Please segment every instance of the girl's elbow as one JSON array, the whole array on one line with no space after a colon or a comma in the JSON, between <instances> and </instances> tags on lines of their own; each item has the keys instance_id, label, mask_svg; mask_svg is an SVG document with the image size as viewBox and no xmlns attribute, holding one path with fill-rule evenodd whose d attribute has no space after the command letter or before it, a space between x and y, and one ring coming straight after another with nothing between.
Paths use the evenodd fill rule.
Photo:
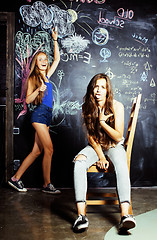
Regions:
<instances>
[{"instance_id":1,"label":"girl's elbow","mask_svg":"<svg viewBox=\"0 0 157 240\"><path fill-rule=\"evenodd\" d=\"M116 142L120 142L122 140L123 136L121 133L116 139Z\"/></svg>"},{"instance_id":2,"label":"girl's elbow","mask_svg":"<svg viewBox=\"0 0 157 240\"><path fill-rule=\"evenodd\" d=\"M30 102L28 98L26 96L26 103L27 105L31 103Z\"/></svg>"}]
</instances>

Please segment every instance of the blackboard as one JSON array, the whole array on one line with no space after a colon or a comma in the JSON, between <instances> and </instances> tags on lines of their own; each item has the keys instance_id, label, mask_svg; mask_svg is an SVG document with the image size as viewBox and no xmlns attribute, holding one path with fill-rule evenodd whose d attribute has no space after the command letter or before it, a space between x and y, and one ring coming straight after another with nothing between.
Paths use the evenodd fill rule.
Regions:
<instances>
[{"instance_id":1,"label":"blackboard","mask_svg":"<svg viewBox=\"0 0 157 240\"><path fill-rule=\"evenodd\" d=\"M52 140L54 145L54 154L52 166L52 173L55 184L61 187L71 187L73 184L73 169L72 160L79 150L87 144L86 137L82 128L81 107L88 83L95 74L101 72L108 74L112 83L114 94L114 98L123 103L125 107L125 133L128 122L133 98L142 92L142 100L138 120L133 149L131 169L131 178L133 186L146 186L157 185L157 164L156 160L157 138L156 83L157 69L156 65L157 59L157 19L155 1L150 1L141 5L141 1L88 0L67 1L63 0L46 1L22 1L18 6L16 14L15 57L15 125L21 129L20 135L16 137L16 143L15 158L21 158L21 162L32 146L28 147L29 135L33 136L33 131L28 122L32 106L26 106L24 90L23 86L29 71L29 66L34 52L38 49L42 49L48 54L50 63L53 61L53 41L51 37L51 28L57 25L59 36L58 42L60 47L61 60L58 67L51 80L53 85L55 101L53 112L52 126L50 128ZM101 174L93 183L99 186L112 186L114 181L110 177L106 178ZM26 173L26 182L28 182L28 176ZM22 142L24 142L25 147L23 147Z\"/></svg>"}]
</instances>

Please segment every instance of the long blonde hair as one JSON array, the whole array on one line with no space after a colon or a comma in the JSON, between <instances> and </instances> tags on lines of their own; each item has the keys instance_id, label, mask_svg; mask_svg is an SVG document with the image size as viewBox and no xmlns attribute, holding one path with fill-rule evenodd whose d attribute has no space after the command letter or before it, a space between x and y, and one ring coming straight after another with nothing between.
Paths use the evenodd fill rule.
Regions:
<instances>
[{"instance_id":1,"label":"long blonde hair","mask_svg":"<svg viewBox=\"0 0 157 240\"><path fill-rule=\"evenodd\" d=\"M47 54L41 51L38 51L34 56L32 61L31 66L30 72L27 80L27 88L28 86L28 82L31 81L31 84L33 88L33 92L34 91L41 86L42 82L41 81L42 79L45 84L46 78L40 71L37 65L37 57L42 53L43 55L44 53L47 58L48 60L48 58ZM36 105L41 104L43 96L44 93L40 91L38 95L34 101L35 106ZM49 63L46 70L46 75L47 75L49 68Z\"/></svg>"}]
</instances>

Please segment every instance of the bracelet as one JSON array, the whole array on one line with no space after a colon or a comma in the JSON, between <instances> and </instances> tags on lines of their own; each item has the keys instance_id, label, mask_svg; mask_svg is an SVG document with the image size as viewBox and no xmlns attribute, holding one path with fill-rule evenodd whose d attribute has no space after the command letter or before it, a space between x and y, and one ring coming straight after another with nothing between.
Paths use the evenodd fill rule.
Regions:
<instances>
[{"instance_id":1,"label":"bracelet","mask_svg":"<svg viewBox=\"0 0 157 240\"><path fill-rule=\"evenodd\" d=\"M99 122L102 121L107 121L105 120L99 120Z\"/></svg>"},{"instance_id":2,"label":"bracelet","mask_svg":"<svg viewBox=\"0 0 157 240\"><path fill-rule=\"evenodd\" d=\"M54 40L52 41L56 41L58 40Z\"/></svg>"}]
</instances>

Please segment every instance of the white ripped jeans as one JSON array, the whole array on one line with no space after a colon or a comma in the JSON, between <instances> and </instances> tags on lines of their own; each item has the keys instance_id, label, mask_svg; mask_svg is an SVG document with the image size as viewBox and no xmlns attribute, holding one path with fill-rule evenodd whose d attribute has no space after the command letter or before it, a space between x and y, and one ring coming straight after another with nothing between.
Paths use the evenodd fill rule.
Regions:
<instances>
[{"instance_id":1,"label":"white ripped jeans","mask_svg":"<svg viewBox=\"0 0 157 240\"><path fill-rule=\"evenodd\" d=\"M87 171L89 168L91 166L99 160L99 159L95 151L92 147L88 145L82 150L81 150L75 158L73 162L74 162L74 180L75 196L76 202L86 202L87 184ZM126 152L124 148L121 144L117 144L116 147L113 147L103 153L108 156L112 162L113 163L116 175L117 183L117 189L119 200L120 203L127 202L131 203L130 202L130 188L131 190L129 173L128 169ZM78 155L84 155L86 158L86 160L75 160Z\"/></svg>"}]
</instances>

